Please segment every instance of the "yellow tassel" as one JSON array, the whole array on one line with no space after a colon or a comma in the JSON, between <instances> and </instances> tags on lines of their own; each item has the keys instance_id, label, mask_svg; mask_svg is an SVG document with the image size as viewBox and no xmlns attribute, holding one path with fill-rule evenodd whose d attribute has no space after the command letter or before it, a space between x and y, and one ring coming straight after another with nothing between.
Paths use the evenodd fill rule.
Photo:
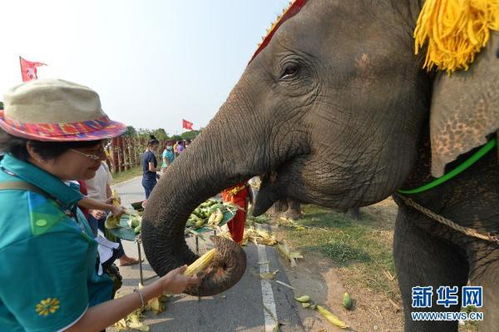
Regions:
<instances>
[{"instance_id":1,"label":"yellow tassel","mask_svg":"<svg viewBox=\"0 0 499 332\"><path fill-rule=\"evenodd\" d=\"M499 0L426 0L418 19L414 33L415 43L415 54L418 54L419 50L427 41L427 53L423 68L430 70L435 66L440 70L446 70L449 74L454 71L462 69L467 70L477 54L487 43L490 37L490 30L499 30Z\"/></svg>"}]
</instances>

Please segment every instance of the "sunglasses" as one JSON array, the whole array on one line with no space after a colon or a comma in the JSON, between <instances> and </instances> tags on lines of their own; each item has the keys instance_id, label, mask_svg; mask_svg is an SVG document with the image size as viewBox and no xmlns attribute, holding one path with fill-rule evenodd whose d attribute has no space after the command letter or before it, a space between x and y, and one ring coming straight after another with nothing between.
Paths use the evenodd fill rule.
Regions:
<instances>
[{"instance_id":1,"label":"sunglasses","mask_svg":"<svg viewBox=\"0 0 499 332\"><path fill-rule=\"evenodd\" d=\"M102 160L106 158L106 155L104 149L99 150L98 153L99 154L90 154L84 153L75 149L68 149L71 151L77 153L90 159L94 161L97 161Z\"/></svg>"}]
</instances>

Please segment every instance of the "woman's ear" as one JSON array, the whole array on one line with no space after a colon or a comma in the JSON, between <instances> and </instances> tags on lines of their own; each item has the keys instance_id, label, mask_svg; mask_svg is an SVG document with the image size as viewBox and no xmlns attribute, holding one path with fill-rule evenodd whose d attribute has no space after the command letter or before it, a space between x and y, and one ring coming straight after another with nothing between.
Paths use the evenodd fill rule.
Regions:
<instances>
[{"instance_id":1,"label":"woman's ear","mask_svg":"<svg viewBox=\"0 0 499 332\"><path fill-rule=\"evenodd\" d=\"M40 156L36 153L30 141L29 140L26 144L26 149L28 153L30 159L37 161L41 161L41 160Z\"/></svg>"},{"instance_id":2,"label":"woman's ear","mask_svg":"<svg viewBox=\"0 0 499 332\"><path fill-rule=\"evenodd\" d=\"M439 73L434 83L431 110L430 126L432 153L432 175L437 178L443 175L446 164L455 160L458 156L486 143L486 136L497 131L499 126L499 32L492 32L486 48L480 53L467 71L455 72L450 76L443 72Z\"/></svg>"},{"instance_id":3,"label":"woman's ear","mask_svg":"<svg viewBox=\"0 0 499 332\"><path fill-rule=\"evenodd\" d=\"M46 162L38 153L36 153L30 141L29 140L26 144L26 149L28 153L30 159L35 162L35 164L39 165L40 164Z\"/></svg>"}]
</instances>

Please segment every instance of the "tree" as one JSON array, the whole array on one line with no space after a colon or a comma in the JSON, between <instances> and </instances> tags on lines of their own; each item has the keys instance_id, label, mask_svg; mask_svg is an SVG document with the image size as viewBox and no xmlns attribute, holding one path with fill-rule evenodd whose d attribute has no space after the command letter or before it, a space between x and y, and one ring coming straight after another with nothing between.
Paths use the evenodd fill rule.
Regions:
<instances>
[{"instance_id":1,"label":"tree","mask_svg":"<svg viewBox=\"0 0 499 332\"><path fill-rule=\"evenodd\" d=\"M157 139L161 141L168 140L168 135L164 129L163 128L159 128L152 131L152 136L153 134L156 138Z\"/></svg>"},{"instance_id":2,"label":"tree","mask_svg":"<svg viewBox=\"0 0 499 332\"><path fill-rule=\"evenodd\" d=\"M134 137L138 134L137 133L136 129L132 126L127 126L126 129L125 133L122 135L129 137Z\"/></svg>"},{"instance_id":3,"label":"tree","mask_svg":"<svg viewBox=\"0 0 499 332\"><path fill-rule=\"evenodd\" d=\"M2 101L0 101L0 110L3 110L4 109L4 105Z\"/></svg>"},{"instance_id":4,"label":"tree","mask_svg":"<svg viewBox=\"0 0 499 332\"><path fill-rule=\"evenodd\" d=\"M152 131L148 129L140 128L137 130L137 134L140 138L144 138L149 139L151 134L152 134Z\"/></svg>"},{"instance_id":5,"label":"tree","mask_svg":"<svg viewBox=\"0 0 499 332\"><path fill-rule=\"evenodd\" d=\"M201 132L197 130L190 130L192 131L187 131L181 134L181 138L184 140L192 140L197 137L197 135Z\"/></svg>"},{"instance_id":6,"label":"tree","mask_svg":"<svg viewBox=\"0 0 499 332\"><path fill-rule=\"evenodd\" d=\"M178 135L173 135L170 139L170 140L179 141L183 140L182 136Z\"/></svg>"}]
</instances>

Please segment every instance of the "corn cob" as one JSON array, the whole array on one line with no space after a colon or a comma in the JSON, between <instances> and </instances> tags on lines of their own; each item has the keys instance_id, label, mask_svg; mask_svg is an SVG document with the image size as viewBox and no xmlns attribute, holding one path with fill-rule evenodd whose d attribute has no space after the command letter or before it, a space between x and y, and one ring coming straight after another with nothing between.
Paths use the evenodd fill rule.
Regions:
<instances>
[{"instance_id":1,"label":"corn cob","mask_svg":"<svg viewBox=\"0 0 499 332\"><path fill-rule=\"evenodd\" d=\"M339 319L339 318L323 307L317 304L316 308L319 313L327 320L334 325L339 327L340 328L344 329L348 328L348 325L344 322Z\"/></svg>"},{"instance_id":2,"label":"corn cob","mask_svg":"<svg viewBox=\"0 0 499 332\"><path fill-rule=\"evenodd\" d=\"M217 251L215 247L204 254L191 264L188 266L184 273L184 275L191 276L196 274L206 269L210 264L213 260L216 255Z\"/></svg>"}]
</instances>

